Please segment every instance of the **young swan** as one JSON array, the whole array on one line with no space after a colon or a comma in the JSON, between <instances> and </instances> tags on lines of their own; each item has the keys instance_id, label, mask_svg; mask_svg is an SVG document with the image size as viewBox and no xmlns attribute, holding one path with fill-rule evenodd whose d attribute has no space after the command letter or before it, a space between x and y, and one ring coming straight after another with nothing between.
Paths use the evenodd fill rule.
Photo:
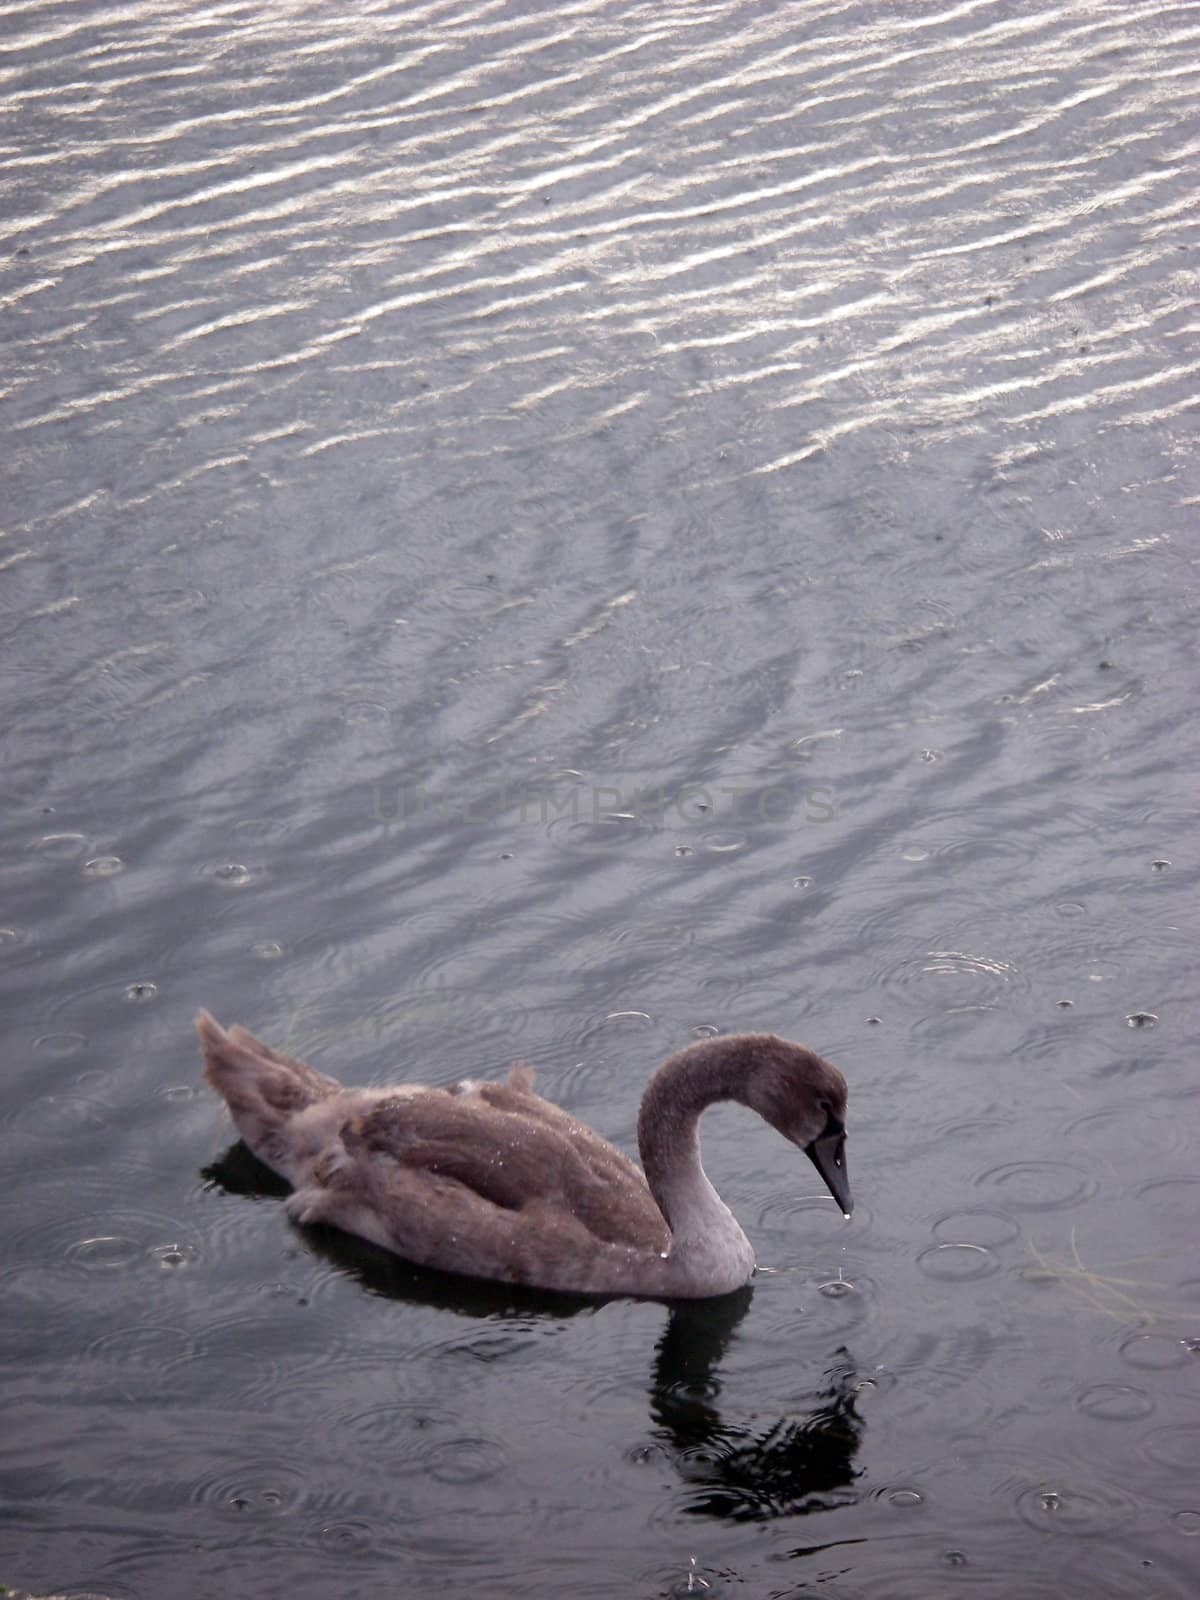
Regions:
<instances>
[{"instance_id":1,"label":"young swan","mask_svg":"<svg viewBox=\"0 0 1200 1600\"><path fill-rule=\"evenodd\" d=\"M260 1159L295 1186L286 1208L296 1221L334 1224L424 1266L552 1290L671 1298L722 1295L748 1282L755 1265L752 1245L703 1172L698 1131L699 1116L712 1103L730 1099L752 1108L809 1156L847 1218L852 1208L845 1157L846 1084L838 1069L808 1049L766 1033L717 1037L688 1045L661 1065L644 1093L637 1125L644 1172L599 1135L532 1091L533 1073L522 1064L511 1069L507 1083L465 1081L446 1089L407 1085L386 1089L348 1088L264 1044L240 1026L226 1031L205 1011L197 1019L208 1081L226 1100L239 1134Z\"/></svg>"}]
</instances>

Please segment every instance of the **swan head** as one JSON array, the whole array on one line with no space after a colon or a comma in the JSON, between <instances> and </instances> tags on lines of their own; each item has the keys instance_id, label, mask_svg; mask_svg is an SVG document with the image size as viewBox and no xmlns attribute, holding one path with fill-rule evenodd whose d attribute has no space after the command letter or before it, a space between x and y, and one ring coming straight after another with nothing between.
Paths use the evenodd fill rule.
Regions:
<instances>
[{"instance_id":1,"label":"swan head","mask_svg":"<svg viewBox=\"0 0 1200 1600\"><path fill-rule=\"evenodd\" d=\"M806 1047L769 1035L754 1035L745 1040L749 1058L739 1098L808 1155L845 1216L849 1217L853 1208L845 1154L847 1085L839 1069Z\"/></svg>"}]
</instances>

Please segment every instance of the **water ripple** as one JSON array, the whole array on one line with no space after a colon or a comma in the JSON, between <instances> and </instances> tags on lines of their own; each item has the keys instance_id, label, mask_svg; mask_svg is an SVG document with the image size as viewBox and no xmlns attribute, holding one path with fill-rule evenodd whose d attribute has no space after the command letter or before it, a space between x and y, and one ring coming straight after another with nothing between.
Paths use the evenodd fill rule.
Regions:
<instances>
[{"instance_id":1,"label":"water ripple","mask_svg":"<svg viewBox=\"0 0 1200 1600\"><path fill-rule=\"evenodd\" d=\"M250 1458L194 1485L191 1496L196 1504L213 1509L223 1515L258 1520L287 1516L301 1505L307 1493L305 1474L298 1469L270 1458Z\"/></svg>"},{"instance_id":2,"label":"water ripple","mask_svg":"<svg viewBox=\"0 0 1200 1600\"><path fill-rule=\"evenodd\" d=\"M892 994L910 1004L921 1005L938 1004L939 1012L924 1020L931 1023L950 1013L977 1013L996 1007L1011 993L1028 990L1028 981L1014 964L995 956L944 950L932 950L906 956L879 973L877 981Z\"/></svg>"},{"instance_id":3,"label":"water ripple","mask_svg":"<svg viewBox=\"0 0 1200 1600\"><path fill-rule=\"evenodd\" d=\"M374 1559L413 1587L514 1592L768 1593L808 1580L834 1594L1194 1592L1194 1268L1179 1329L1121 1319L1086 1350L1062 1301L1000 1294L1024 1224L1061 1211L1052 1271L1078 1220L1120 1279L1166 1274L1195 1231L1188 1038L1194 737L1181 707L1194 590L1195 172L1200 12L1186 6L612 4L509 7L481 0L332 7L37 6L9 5L0 55L0 307L5 319L3 588L6 872L0 970L19 1021L0 1118L16 1152L15 1218L0 1242L8 1351L38 1395L13 1423L17 1532L75 1554L67 1580L130 1594L226 1589L236 1566L269 1554L280 1590L320 1587L318 1565ZM628 1144L644 1072L695 1025L793 1028L819 1006L886 1178L848 1229L808 1183L738 1173L747 1212L789 1259L810 1225L802 1266L763 1281L695 1409L772 1408L780 1375L846 1340L882 1344L854 1402L877 1407L847 1485L793 1499L766 1538L682 1536L705 1506L700 1451L633 1462L663 1307L609 1307L569 1323L581 1343L554 1363L496 1305L429 1308L402 1266L387 1280L288 1228L278 1207L196 1188L217 1123L177 1090L198 1082L186 1011L221 994L243 1020L355 1082L493 1074L526 1055L547 1090ZM833 786L815 816L681 805L667 821L622 802L534 816L397 815L396 788L586 783L585 769L784 793L798 772ZM905 1165L916 1126L941 1155L937 1194ZM874 1459L901 1417L911 1472ZM141 1460L119 1458L133 1400ZM724 1509L754 1515L754 1490L735 1488Z\"/></svg>"},{"instance_id":4,"label":"water ripple","mask_svg":"<svg viewBox=\"0 0 1200 1600\"><path fill-rule=\"evenodd\" d=\"M1018 1515L1027 1526L1039 1533L1057 1537L1106 1536L1133 1519L1136 1513L1136 1503L1130 1494L1117 1486L1094 1481L1074 1467L1064 1466L1061 1473L1032 1482L1009 1481L1004 1488L1014 1501Z\"/></svg>"},{"instance_id":5,"label":"water ripple","mask_svg":"<svg viewBox=\"0 0 1200 1600\"><path fill-rule=\"evenodd\" d=\"M457 432L441 405L480 404L503 373L511 406L546 413L568 392L587 393L588 378L571 359L575 330L651 334L661 354L709 349L721 362L695 393L746 390L768 407L813 411L853 393L852 409L812 430L812 442L762 460L757 471L777 471L863 429L917 422L946 430L989 406L1015 430L1086 407L1103 422L1133 407L1170 418L1194 385L1194 362L1149 363L1140 342L1171 335L1187 309L1168 277L1157 300L1144 295L1129 258L1104 259L1114 219L1169 240L1182 226L1178 192L1187 157L1177 134L1196 92L1171 60L1182 39L1129 30L1120 37L1159 159L1134 173L1123 159L1121 79L1111 69L1112 23L1009 21L1004 118L986 91L955 105L941 78L949 26L960 79L992 83L996 25L986 6L954 20L896 14L883 50L859 32L831 58L815 17L790 34L768 15L722 33L716 17L671 18L641 39L593 4L588 58L532 72L550 42L497 23L444 19L434 43L412 32L411 17L373 17L373 59L346 73L363 44L347 26L309 15L304 88L277 71L254 84L252 59L225 52L219 100L205 95L211 39L186 21L171 31L172 60L149 78L135 68L141 50L160 51L150 18L139 18L115 59L100 51L80 58L72 91L90 108L93 140L123 156L15 212L53 272L29 265L11 294L45 309L44 343L93 327L59 299L59 285L113 256L129 264L121 279L90 291L115 347L107 380L54 399L17 368L18 427L37 430L76 415L95 424L161 394L185 406L196 351L225 381L192 384L196 414L256 409L247 379L265 364L283 372L312 365L367 335L401 375L415 363L383 343L414 313L443 318L454 354L479 318L491 327L491 362L460 382L396 397L390 427L402 433L418 396L434 427ZM12 110L36 122L69 109L62 85L0 73ZM255 292L255 279L271 261L269 241L306 259L278 293ZM23 177L71 159L34 133L13 166ZM902 99L921 108L920 141L893 117L896 60L906 63ZM210 420L209 469L228 472L246 459ZM304 332L332 282L356 286L318 330ZM1039 303L1053 354L1028 351L1026 306ZM536 361L527 329L537 307L559 336ZM546 107L552 107L557 156L548 170L539 153ZM141 364L128 331L150 325L158 336ZM381 431L349 417L336 432L349 441ZM1097 296L1121 308L1088 331ZM638 155L648 137L658 153L653 183ZM964 365L982 369L972 386L945 382ZM38 38L18 13L11 27L30 49ZM602 416L614 412L607 382L591 402ZM272 431L260 424L249 432L264 459ZM254 134L237 111L253 95ZM753 119L729 116L754 95ZM150 493L188 481L178 472Z\"/></svg>"},{"instance_id":6,"label":"water ripple","mask_svg":"<svg viewBox=\"0 0 1200 1600\"><path fill-rule=\"evenodd\" d=\"M986 1170L974 1179L977 1187L994 1190L1001 1194L1009 1206L1019 1210L1044 1211L1066 1209L1077 1205L1096 1192L1097 1182L1085 1172L1067 1163L1050 1161L1031 1161L1006 1164Z\"/></svg>"}]
</instances>

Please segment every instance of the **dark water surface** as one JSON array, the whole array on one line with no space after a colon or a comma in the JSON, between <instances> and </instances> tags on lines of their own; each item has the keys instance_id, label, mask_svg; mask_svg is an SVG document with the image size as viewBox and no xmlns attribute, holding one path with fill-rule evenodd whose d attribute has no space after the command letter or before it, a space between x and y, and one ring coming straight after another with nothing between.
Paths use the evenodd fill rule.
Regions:
<instances>
[{"instance_id":1,"label":"dark water surface","mask_svg":"<svg viewBox=\"0 0 1200 1600\"><path fill-rule=\"evenodd\" d=\"M298 4L145 3L0 6L0 520L4 1224L0 1229L0 1581L136 1597L454 1595L1186 1596L1200 1581L1200 1079L1196 1074L1197 196L1200 10L1159 4ZM849 1076L856 1217L846 1227L801 1157L744 1112L706 1119L707 1165L771 1269L744 1296L702 1307L556 1301L426 1276L332 1234L298 1234L200 1082L190 1018L202 1003L354 1082L448 1081L530 1059L542 1089L627 1147L651 1065L700 1030L771 1029L812 1042Z\"/></svg>"}]
</instances>

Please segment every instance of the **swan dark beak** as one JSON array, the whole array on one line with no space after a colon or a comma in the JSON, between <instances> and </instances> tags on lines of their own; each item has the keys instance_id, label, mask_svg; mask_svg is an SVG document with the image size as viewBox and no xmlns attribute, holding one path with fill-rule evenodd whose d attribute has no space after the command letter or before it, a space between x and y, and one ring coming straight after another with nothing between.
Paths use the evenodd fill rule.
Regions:
<instances>
[{"instance_id":1,"label":"swan dark beak","mask_svg":"<svg viewBox=\"0 0 1200 1600\"><path fill-rule=\"evenodd\" d=\"M845 1134L841 1131L824 1135L803 1148L811 1160L847 1219L854 1209L848 1178L845 1153Z\"/></svg>"}]
</instances>

